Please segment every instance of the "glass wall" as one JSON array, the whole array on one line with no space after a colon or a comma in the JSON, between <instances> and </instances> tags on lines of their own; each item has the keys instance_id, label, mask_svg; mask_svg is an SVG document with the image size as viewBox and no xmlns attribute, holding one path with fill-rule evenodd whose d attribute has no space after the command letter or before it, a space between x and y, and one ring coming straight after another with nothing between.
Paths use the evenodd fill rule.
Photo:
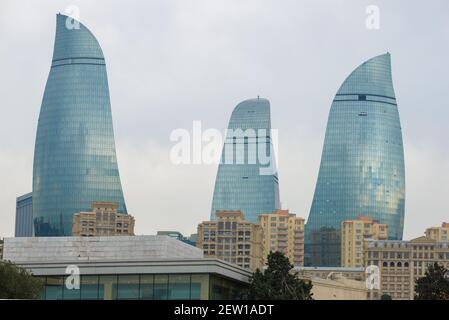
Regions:
<instances>
[{"instance_id":1,"label":"glass wall","mask_svg":"<svg viewBox=\"0 0 449 320\"><path fill-rule=\"evenodd\" d=\"M210 294L211 300L237 300L241 299L241 296L245 287L243 285L239 285L231 282L226 278L214 275L210 275Z\"/></svg>"},{"instance_id":2,"label":"glass wall","mask_svg":"<svg viewBox=\"0 0 449 320\"><path fill-rule=\"evenodd\" d=\"M241 291L245 288L245 284L234 280L216 275L202 274L123 274L118 275L82 275L80 281L80 289L68 289L65 283L67 277L57 276L40 277L44 280L45 285L41 298L45 300L117 300L198 300L221 299L239 299Z\"/></svg>"},{"instance_id":3,"label":"glass wall","mask_svg":"<svg viewBox=\"0 0 449 320\"><path fill-rule=\"evenodd\" d=\"M33 193L32 198L35 232L36 236L67 236L72 234L72 217L74 212L91 211L92 202L99 201L115 202L119 204L118 212L127 213L117 163L106 66L101 48L95 37L82 23L78 23L75 29L66 27L67 16L58 13L52 64L43 96L36 135L33 174Z\"/></svg>"},{"instance_id":4,"label":"glass wall","mask_svg":"<svg viewBox=\"0 0 449 320\"><path fill-rule=\"evenodd\" d=\"M239 210L243 212L246 220L257 223L259 214L272 212L280 207L279 190L279 185L271 136L270 102L264 98L244 100L235 107L229 120L228 131L223 146L221 159L218 169L216 178L211 211L211 220L216 220L216 210Z\"/></svg>"},{"instance_id":5,"label":"glass wall","mask_svg":"<svg viewBox=\"0 0 449 320\"><path fill-rule=\"evenodd\" d=\"M332 103L327 125L320 167L313 200L305 231L305 264L309 266L340 266L341 246L340 242L341 223L346 220L353 220L361 216L368 216L381 223L388 225L388 239L395 240L402 240L405 204L405 173L402 134L398 108L393 86L390 54L387 53L373 58L363 63L350 74L341 86Z\"/></svg>"}]
</instances>

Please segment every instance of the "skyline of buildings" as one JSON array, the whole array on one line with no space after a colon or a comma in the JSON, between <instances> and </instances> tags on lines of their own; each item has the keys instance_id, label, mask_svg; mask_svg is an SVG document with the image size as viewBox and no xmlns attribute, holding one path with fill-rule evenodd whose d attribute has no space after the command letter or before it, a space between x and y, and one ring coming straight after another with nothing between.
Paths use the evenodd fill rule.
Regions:
<instances>
[{"instance_id":1,"label":"skyline of buildings","mask_svg":"<svg viewBox=\"0 0 449 320\"><path fill-rule=\"evenodd\" d=\"M386 53L367 60L356 68L344 81L333 100L329 115L318 178L312 203L306 226L306 265L325 266L340 265L340 228L342 221L354 219L361 215L369 216L378 221L388 225L389 238L393 240L402 240L405 206L405 179L404 156L401 127L392 79L390 54Z\"/></svg>"},{"instance_id":2,"label":"skyline of buildings","mask_svg":"<svg viewBox=\"0 0 449 320\"><path fill-rule=\"evenodd\" d=\"M230 166L229 174L220 174L220 171L222 171L222 166L227 166L227 163L221 164L218 169L215 189L214 190L214 194L212 202L212 207L217 206L215 205L226 207L228 205L222 203L231 203L229 206L241 207L239 209L241 210L243 205L236 205L235 203L242 200L235 200L239 198L247 201L248 202L252 202L248 199L253 195L264 198L267 194L271 196L271 188L269 188L268 192L265 190L255 190L252 185L249 187L242 184L242 181L238 181L238 179L235 179L240 173L245 174L244 171L248 170L247 164L242 165L234 163L235 162L234 158L238 158L239 154L239 144L243 144L243 148L240 151L243 151L243 157L245 161L248 161L250 152L249 144L255 141L256 147L256 153L258 153L258 149L259 144L264 144L259 140L263 140L264 137L260 137L256 136L252 142L251 137L242 137L242 139L235 139L235 137L231 137L227 136L227 144L233 144L233 162ZM270 111L269 100L257 98L244 101L237 106L234 111L231 117L229 124L229 129L259 129L259 127L265 129L271 129L270 118ZM81 41L87 41L92 48L88 49L94 51L99 49L99 54L103 56L101 49L96 40L87 28L80 24L80 28L79 30L75 28L71 29L64 24L64 26L57 28L57 33L55 41L54 56L58 56L58 59L52 59L55 60L59 60L59 57L56 52L58 51L64 51L64 54L68 54L63 50L71 50L71 48L68 49L63 46L67 46L67 44L63 44L62 49L57 50L58 44L58 39L64 39L66 33L70 35L73 30L78 30L78 32L84 28L86 32L81 32L81 34L88 34L87 38L88 40L82 39L85 36L81 36ZM279 193L279 189L277 177L276 173L273 174L274 186L274 206L280 209ZM269 149L270 157L274 160L274 155L271 154L271 138L268 135L265 142L270 146L270 148L266 147L266 149ZM82 62L78 61L74 61L70 60L69 67L73 64L77 65L81 63L82 64L87 64L91 62L82 60ZM78 41L79 35L73 37L71 36L67 37L70 41L63 40L59 40L63 42ZM62 15L58 13L58 24L62 24L63 20L67 19L67 16ZM366 95L359 95L356 101L366 101ZM226 158L226 142L223 148L223 154L222 158ZM262 186L261 189L270 184L265 182L263 183L255 183L258 185ZM229 179L234 181L234 187L229 188ZM61 213L56 219L57 224L61 224ZM107 81L106 72L104 69L104 74L106 85L106 91L108 91L107 86ZM241 179L244 180L253 180L248 176L242 176ZM57 64L52 66L52 73L55 67L60 67L59 62ZM245 195L239 187L248 190L248 191ZM236 167L243 171L236 174L235 169ZM265 212L262 208L261 211L254 210L254 212L259 212L255 215ZM267 104L267 106L261 107L256 104ZM220 185L224 185L227 189L219 190L222 186ZM258 204L262 201L258 200L254 201L254 203ZM259 171L258 176L265 176ZM338 93L341 95L348 95L348 93ZM43 106L44 108L45 95L44 93ZM102 199L96 199L93 201L102 201ZM41 178L38 179L34 177L33 180L41 180ZM48 176L57 176L53 173ZM386 56L382 55L375 58L384 57ZM102 170L97 167L98 171L104 171ZM103 58L97 57L96 59L105 59ZM36 148L36 154L40 152L37 151L37 145ZM114 159L115 157L115 146L114 149ZM120 192L123 196L120 185ZM346 83L350 77L344 81ZM367 114L363 114L363 116L367 117ZM51 73L50 73L49 82L51 78ZM58 29L62 29L64 32L58 30ZM389 81L391 82L391 73ZM113 137L113 133L111 129L112 135L109 135ZM117 166L114 167L117 168L117 173L118 175L118 170ZM35 164L35 168L39 166ZM119 176L115 177L119 180ZM249 208L247 211L252 209L254 208ZM388 58L389 61L389 54L387 54ZM60 58L63 59L70 59L68 58ZM67 64L62 64L63 67ZM110 104L107 98L108 105ZM77 166L76 170L80 169ZM46 84L50 87L52 85ZM336 101L343 102L343 101L336 100ZM389 102L384 101L385 104ZM38 144L36 138L36 145ZM104 68L105 69L102 63L100 63ZM58 31L60 34L58 37ZM370 83L370 89L372 86ZM393 90L392 86L390 90ZM360 112L358 116L361 116ZM111 124L111 128L112 130L112 122ZM262 165L257 163L256 165ZM85 170L89 172L89 169ZM113 168L112 171L116 171ZM36 207L36 204L32 205ZM36 212L35 215L39 215ZM38 132L39 130L39 125L38 126ZM127 208L124 206L125 210ZM89 41L93 41L92 43ZM402 137L400 140L402 141ZM257 157L257 161L259 160ZM387 193L389 192L387 189ZM323 152L324 155L324 149ZM212 215L213 218L213 212Z\"/></svg>"},{"instance_id":3,"label":"skyline of buildings","mask_svg":"<svg viewBox=\"0 0 449 320\"><path fill-rule=\"evenodd\" d=\"M119 203L118 213L127 213L120 180L116 155L109 92L105 60L101 47L92 33L81 23L72 18L62 14L57 14L55 40L51 67L44 93L37 128L33 169L33 213L36 236L70 236L72 231L72 217L74 213L90 210L92 202L99 201Z\"/></svg>"},{"instance_id":4,"label":"skyline of buildings","mask_svg":"<svg viewBox=\"0 0 449 320\"><path fill-rule=\"evenodd\" d=\"M202 248L205 256L222 259L246 269L254 270L261 267L269 250L283 251L294 265L302 266L308 257L314 266L328 265L335 267L340 266L340 251L343 246L340 227L347 220L361 215L368 216L374 229L363 230L362 238L384 239L386 234L393 232L389 239L402 239L405 198L405 176L401 128L392 81L390 53L369 59L357 68L346 78L335 97L330 111L317 185L306 229L306 243L310 252L304 252L304 219L281 209L279 188L271 128L270 101L260 98L245 100L237 105L231 115L216 178L212 204L211 221L205 221L198 226L198 246ZM35 217L36 236L59 236L70 235L91 236L132 234L134 223L132 216L127 215L117 164L108 85L103 53L96 39L88 29L80 23L79 28L69 28L66 23L68 16L58 14L52 65L44 94L37 130L33 177L33 192L17 199L27 200L26 206L33 205L32 213ZM447 239L447 231L444 223L441 228L425 231L439 239ZM363 254L364 247L359 246L353 250L350 264ZM372 231L383 224L389 232L379 236L381 230ZM83 206L88 200L91 212L86 209L75 210L77 206ZM360 242L356 233L351 233L351 242ZM183 241L182 234L166 233ZM17 225L24 225L17 213ZM122 222L117 230L117 218ZM110 231L97 231L104 227ZM374 219L382 224L373 223Z\"/></svg>"}]
</instances>

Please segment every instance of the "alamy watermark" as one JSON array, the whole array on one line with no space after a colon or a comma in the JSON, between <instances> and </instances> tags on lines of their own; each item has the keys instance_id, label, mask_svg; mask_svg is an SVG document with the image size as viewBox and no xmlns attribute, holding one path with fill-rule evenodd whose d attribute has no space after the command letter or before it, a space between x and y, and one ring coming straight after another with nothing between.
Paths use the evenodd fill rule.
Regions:
<instances>
[{"instance_id":1,"label":"alamy watermark","mask_svg":"<svg viewBox=\"0 0 449 320\"><path fill-rule=\"evenodd\" d=\"M370 5L366 7L366 12L367 16L365 22L366 28L369 30L379 30L380 28L380 8L376 5Z\"/></svg>"},{"instance_id":2,"label":"alamy watermark","mask_svg":"<svg viewBox=\"0 0 449 320\"><path fill-rule=\"evenodd\" d=\"M232 164L241 165L250 164L259 165L259 175L271 175L277 173L278 141L278 130L274 129L246 128L225 129L224 135L220 130L211 128L203 130L201 121L193 121L192 130L180 128L173 130L170 135L170 141L175 142L170 151L170 160L174 165L207 164Z\"/></svg>"},{"instance_id":3,"label":"alamy watermark","mask_svg":"<svg viewBox=\"0 0 449 320\"><path fill-rule=\"evenodd\" d=\"M80 288L80 271L78 266L74 265L68 265L66 268L65 273L68 274L68 275L65 281L65 285L66 289L71 290L79 290Z\"/></svg>"},{"instance_id":4,"label":"alamy watermark","mask_svg":"<svg viewBox=\"0 0 449 320\"><path fill-rule=\"evenodd\" d=\"M68 30L79 29L80 29L80 21L79 23L80 17L80 10L78 6L74 5L70 5L68 6L67 6L64 12L65 15L67 15L66 22L65 20L65 25Z\"/></svg>"},{"instance_id":5,"label":"alamy watermark","mask_svg":"<svg viewBox=\"0 0 449 320\"><path fill-rule=\"evenodd\" d=\"M365 274L366 278L365 282L367 290L376 290L380 289L379 267L376 265L369 265L365 270Z\"/></svg>"}]
</instances>

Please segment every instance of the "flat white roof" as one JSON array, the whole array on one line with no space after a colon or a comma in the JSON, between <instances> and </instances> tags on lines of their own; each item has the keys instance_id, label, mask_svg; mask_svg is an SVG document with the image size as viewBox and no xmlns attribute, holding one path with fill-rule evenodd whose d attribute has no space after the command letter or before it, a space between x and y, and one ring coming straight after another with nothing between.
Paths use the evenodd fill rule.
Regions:
<instances>
[{"instance_id":1,"label":"flat white roof","mask_svg":"<svg viewBox=\"0 0 449 320\"><path fill-rule=\"evenodd\" d=\"M70 261L72 262L95 261L125 261L138 259L143 260L166 259L198 259L203 258L203 251L200 249L168 236L160 235L153 235L149 236L121 236L99 237L30 237L4 238L4 248L3 259L18 263L35 262L47 262L54 263Z\"/></svg>"}]
</instances>

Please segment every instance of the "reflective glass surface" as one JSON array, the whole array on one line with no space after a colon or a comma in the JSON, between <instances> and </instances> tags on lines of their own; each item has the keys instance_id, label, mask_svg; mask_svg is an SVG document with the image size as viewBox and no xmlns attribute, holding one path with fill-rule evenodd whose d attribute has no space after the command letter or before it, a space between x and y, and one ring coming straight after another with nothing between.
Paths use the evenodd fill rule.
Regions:
<instances>
[{"instance_id":1,"label":"reflective glass surface","mask_svg":"<svg viewBox=\"0 0 449 320\"><path fill-rule=\"evenodd\" d=\"M239 299L242 291L246 285L240 282L219 276L207 274L114 274L110 275L80 275L80 289L67 288L64 280L67 279L60 276L47 276L39 277L44 281L45 285L41 295L41 299L48 300L91 300L95 299L104 300L114 300L118 299L135 300L177 300L181 299L194 300L225 299Z\"/></svg>"},{"instance_id":2,"label":"reflective glass surface","mask_svg":"<svg viewBox=\"0 0 449 320\"><path fill-rule=\"evenodd\" d=\"M340 228L342 221L356 218L360 216L369 216L381 223L388 224L389 239L402 239L404 216L405 194L405 177L402 135L398 109L392 82L390 54L387 53L373 58L360 65L343 83L333 101L328 120L320 168L314 196L306 228L306 264L318 266L340 266Z\"/></svg>"},{"instance_id":3,"label":"reflective glass surface","mask_svg":"<svg viewBox=\"0 0 449 320\"><path fill-rule=\"evenodd\" d=\"M271 134L270 103L265 99L249 99L238 104L231 115L216 178L211 211L211 220L215 219L216 210L239 210L243 212L246 220L257 223L259 213L271 213L280 206L278 178L277 174ZM273 170L268 169L271 164Z\"/></svg>"},{"instance_id":4,"label":"reflective glass surface","mask_svg":"<svg viewBox=\"0 0 449 320\"><path fill-rule=\"evenodd\" d=\"M77 29L73 22L67 23L67 16L58 14L55 41L52 64L45 89L40 112L36 137L33 173L33 213L36 236L71 236L72 214L82 211L90 211L92 202L97 201L119 202L119 212L126 213L126 209L118 169L116 155L106 67L102 51L96 39L88 29L80 23Z\"/></svg>"}]
</instances>

